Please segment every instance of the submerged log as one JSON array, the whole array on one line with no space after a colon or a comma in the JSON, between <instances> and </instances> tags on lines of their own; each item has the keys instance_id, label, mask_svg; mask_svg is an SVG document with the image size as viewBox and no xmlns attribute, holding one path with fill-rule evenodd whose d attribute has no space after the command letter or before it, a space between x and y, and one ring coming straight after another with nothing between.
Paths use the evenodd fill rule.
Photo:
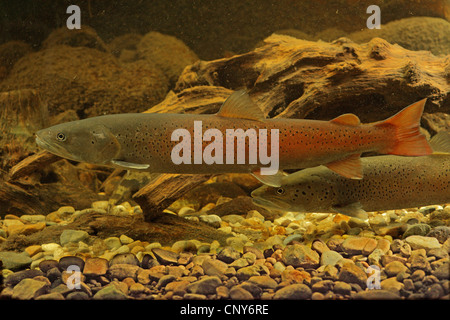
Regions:
<instances>
[{"instance_id":1,"label":"submerged log","mask_svg":"<svg viewBox=\"0 0 450 320\"><path fill-rule=\"evenodd\" d=\"M162 110L165 106L170 104L170 111L179 113L195 111L205 98L205 92L224 101L223 88L234 90L246 88L252 98L268 117L304 118L328 120L341 114L350 112L356 114L364 122L378 121L391 116L406 106L427 97L426 112L450 112L450 56L435 56L426 51L411 51L376 37L366 44L357 44L346 38L341 38L331 43L306 41L287 36L275 34L265 39L263 45L250 52L212 61L199 61L185 68L172 93L161 103L151 108L147 112ZM214 113L220 108L220 103L208 105L207 113ZM214 97L209 97L207 101L212 101Z\"/></svg>"},{"instance_id":2,"label":"submerged log","mask_svg":"<svg viewBox=\"0 0 450 320\"><path fill-rule=\"evenodd\" d=\"M140 205L145 217L145 221L150 221L161 215L161 212L184 194L195 187L209 179L211 175L206 175L202 174L194 175L168 174L163 174L158 177L139 190L138 192L133 195L133 199Z\"/></svg>"}]
</instances>

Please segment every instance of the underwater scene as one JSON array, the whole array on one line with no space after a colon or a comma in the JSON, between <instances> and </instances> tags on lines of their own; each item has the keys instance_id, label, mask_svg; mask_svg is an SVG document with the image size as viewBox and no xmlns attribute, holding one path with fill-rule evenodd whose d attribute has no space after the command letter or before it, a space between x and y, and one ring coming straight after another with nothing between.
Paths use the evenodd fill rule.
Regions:
<instances>
[{"instance_id":1,"label":"underwater scene","mask_svg":"<svg viewBox=\"0 0 450 320\"><path fill-rule=\"evenodd\" d=\"M140 300L159 308L161 301L177 301L177 307L165 311L178 315L225 316L241 315L276 317L271 302L293 300L450 300L450 0L248 0L36 1L0 1L0 305L22 300Z\"/></svg>"}]
</instances>

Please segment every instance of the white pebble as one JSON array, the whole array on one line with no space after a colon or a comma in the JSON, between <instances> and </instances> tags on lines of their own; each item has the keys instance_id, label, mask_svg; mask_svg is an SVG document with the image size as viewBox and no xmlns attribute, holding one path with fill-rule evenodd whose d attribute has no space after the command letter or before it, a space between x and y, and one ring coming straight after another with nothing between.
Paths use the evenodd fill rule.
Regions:
<instances>
[{"instance_id":1,"label":"white pebble","mask_svg":"<svg viewBox=\"0 0 450 320\"><path fill-rule=\"evenodd\" d=\"M182 207L178 212L178 215L181 217L185 217L185 216L193 214L196 211L191 207L186 206Z\"/></svg>"},{"instance_id":2,"label":"white pebble","mask_svg":"<svg viewBox=\"0 0 450 320\"><path fill-rule=\"evenodd\" d=\"M134 240L131 238L125 235L121 235L119 238L121 243L124 244L129 244L133 242Z\"/></svg>"},{"instance_id":3,"label":"white pebble","mask_svg":"<svg viewBox=\"0 0 450 320\"><path fill-rule=\"evenodd\" d=\"M43 251L48 252L52 252L56 250L57 249L61 248L60 244L54 243L48 243L46 244L42 244L41 247Z\"/></svg>"},{"instance_id":4,"label":"white pebble","mask_svg":"<svg viewBox=\"0 0 450 320\"><path fill-rule=\"evenodd\" d=\"M101 200L103 201L96 201L91 204L91 207L95 209L99 209L106 210L108 209L109 202L105 200Z\"/></svg>"}]
</instances>

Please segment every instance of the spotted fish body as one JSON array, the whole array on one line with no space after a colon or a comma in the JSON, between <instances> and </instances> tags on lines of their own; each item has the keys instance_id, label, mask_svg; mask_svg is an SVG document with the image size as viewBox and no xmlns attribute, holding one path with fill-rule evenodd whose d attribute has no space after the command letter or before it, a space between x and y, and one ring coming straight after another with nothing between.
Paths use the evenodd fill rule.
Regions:
<instances>
[{"instance_id":1,"label":"spotted fish body","mask_svg":"<svg viewBox=\"0 0 450 320\"><path fill-rule=\"evenodd\" d=\"M228 98L217 114L208 115L178 114L155 114L147 113L106 115L57 125L37 132L36 139L39 146L62 157L74 160L109 166L150 171L156 173L254 173L264 166L261 162L254 164L241 164L204 164L174 164L170 153L179 142L170 138L175 129L184 128L194 137L194 121L201 121L203 129L215 128L223 132L227 129L266 129L270 134L272 128L279 130L279 169L299 169L325 164L331 169L348 178L361 178L359 155L363 152L373 151L388 154L399 154L407 156L417 156L429 154L431 150L425 138L419 131L419 122L424 108L425 100L420 101L406 108L387 120L369 124L360 124L356 115L346 114L330 121L295 119L265 119L260 109L254 105L248 95L238 91ZM271 150L272 137L269 133L267 140L267 150ZM209 143L203 141L202 151ZM278 182L264 181L275 186ZM227 147L224 138L223 151Z\"/></svg>"},{"instance_id":2,"label":"spotted fish body","mask_svg":"<svg viewBox=\"0 0 450 320\"><path fill-rule=\"evenodd\" d=\"M366 212L417 207L428 205L450 203L450 153L437 153L421 157L404 157L388 155L361 158L364 178L360 180L347 179L342 177L322 166L302 170L286 176L281 179L281 186L277 188L266 186L262 186L251 193L255 203L263 206L290 211L313 212L337 212L361 218L367 218Z\"/></svg>"}]
</instances>

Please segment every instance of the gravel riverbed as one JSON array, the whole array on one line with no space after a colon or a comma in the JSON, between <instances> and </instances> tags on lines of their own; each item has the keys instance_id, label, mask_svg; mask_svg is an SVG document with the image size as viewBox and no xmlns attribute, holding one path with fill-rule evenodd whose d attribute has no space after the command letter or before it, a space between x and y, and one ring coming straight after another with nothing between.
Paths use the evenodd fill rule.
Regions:
<instances>
[{"instance_id":1,"label":"gravel riverbed","mask_svg":"<svg viewBox=\"0 0 450 320\"><path fill-rule=\"evenodd\" d=\"M3 264L3 284L0 294L0 299L34 300L145 300L270 300L309 299L313 300L394 299L411 300L416 299L449 300L450 205L371 213L368 222L341 215L316 213L308 214L287 212L270 221L254 209L243 215L232 214L221 216L205 214L205 210L196 211L188 206L172 209L173 213L185 218L206 223L230 235L224 245L215 240L209 243L193 239L178 241L170 245L133 239L124 234L117 237L100 238L81 230L66 229L61 234L59 242L45 243L28 246L22 251L0 251L0 259ZM0 222L0 241L5 241L9 236L19 233L28 235L55 224L66 224L87 212L105 213L105 202L97 202L84 211L65 206L48 215L26 216L7 215ZM110 211L116 215L142 215L139 207L124 203Z\"/></svg>"}]
</instances>

